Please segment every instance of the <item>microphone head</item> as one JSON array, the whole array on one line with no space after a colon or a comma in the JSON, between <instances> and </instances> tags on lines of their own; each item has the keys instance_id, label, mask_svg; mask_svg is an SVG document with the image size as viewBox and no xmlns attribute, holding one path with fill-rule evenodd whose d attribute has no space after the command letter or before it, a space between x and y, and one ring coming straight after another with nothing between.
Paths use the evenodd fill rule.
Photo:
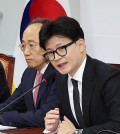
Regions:
<instances>
[{"instance_id":1,"label":"microphone head","mask_svg":"<svg viewBox=\"0 0 120 134\"><path fill-rule=\"evenodd\" d=\"M44 77L42 81L47 82L48 82L54 78L55 78L56 72L52 72L50 73Z\"/></svg>"}]
</instances>

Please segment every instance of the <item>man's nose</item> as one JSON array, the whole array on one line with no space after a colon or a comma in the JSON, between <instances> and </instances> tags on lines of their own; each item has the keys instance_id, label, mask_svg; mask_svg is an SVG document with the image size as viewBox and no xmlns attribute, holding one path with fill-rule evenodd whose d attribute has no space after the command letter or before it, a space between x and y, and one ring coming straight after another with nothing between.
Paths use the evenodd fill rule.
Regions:
<instances>
[{"instance_id":1,"label":"man's nose","mask_svg":"<svg viewBox=\"0 0 120 134\"><path fill-rule=\"evenodd\" d=\"M23 52L25 56L26 55L29 55L30 54L30 50L29 47L26 46Z\"/></svg>"},{"instance_id":2,"label":"man's nose","mask_svg":"<svg viewBox=\"0 0 120 134\"><path fill-rule=\"evenodd\" d=\"M62 58L62 56L58 55L55 51L54 56L55 54L55 59L53 60L58 60Z\"/></svg>"}]
</instances>

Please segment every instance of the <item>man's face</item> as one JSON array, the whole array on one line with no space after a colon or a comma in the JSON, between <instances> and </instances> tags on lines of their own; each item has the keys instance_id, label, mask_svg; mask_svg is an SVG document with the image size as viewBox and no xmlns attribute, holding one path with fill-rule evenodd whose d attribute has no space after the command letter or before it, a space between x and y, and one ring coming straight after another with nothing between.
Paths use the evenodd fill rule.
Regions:
<instances>
[{"instance_id":1,"label":"man's face","mask_svg":"<svg viewBox=\"0 0 120 134\"><path fill-rule=\"evenodd\" d=\"M39 32L42 25L43 24L35 23L37 24L33 24L27 27L24 32L23 34L22 43L22 50L26 60L28 66L32 68L34 68L38 70L41 70L47 62L46 61L43 57L42 55L46 52L41 48L40 49L39 42Z\"/></svg>"},{"instance_id":2,"label":"man's face","mask_svg":"<svg viewBox=\"0 0 120 134\"><path fill-rule=\"evenodd\" d=\"M73 76L81 65L84 59L86 54L84 40L82 39L80 39L74 43L66 48L67 52L67 54L66 55L62 57L55 53L55 59L52 61L51 62L54 67L62 74L71 74L69 75ZM46 48L47 52L49 52L57 49L58 47L63 46L71 42L72 40L68 38L65 37L55 36L51 38L46 44Z\"/></svg>"}]
</instances>

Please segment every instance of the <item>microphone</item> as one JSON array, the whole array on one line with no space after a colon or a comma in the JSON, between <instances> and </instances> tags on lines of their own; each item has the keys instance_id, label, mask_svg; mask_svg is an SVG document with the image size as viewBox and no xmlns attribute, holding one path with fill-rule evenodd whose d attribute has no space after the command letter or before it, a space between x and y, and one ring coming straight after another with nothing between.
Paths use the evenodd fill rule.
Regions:
<instances>
[{"instance_id":1,"label":"microphone","mask_svg":"<svg viewBox=\"0 0 120 134\"><path fill-rule=\"evenodd\" d=\"M98 134L102 134L100 133L107 134L120 134L120 133L114 131L108 130L102 130L97 133Z\"/></svg>"},{"instance_id":2,"label":"microphone","mask_svg":"<svg viewBox=\"0 0 120 134\"><path fill-rule=\"evenodd\" d=\"M14 100L8 104L4 107L0 109L0 114L8 107L21 98L27 94L35 88L43 83L47 83L48 82L52 79L55 78L56 73L54 72L52 72L50 73L43 78L42 78L41 82L27 91Z\"/></svg>"}]
</instances>

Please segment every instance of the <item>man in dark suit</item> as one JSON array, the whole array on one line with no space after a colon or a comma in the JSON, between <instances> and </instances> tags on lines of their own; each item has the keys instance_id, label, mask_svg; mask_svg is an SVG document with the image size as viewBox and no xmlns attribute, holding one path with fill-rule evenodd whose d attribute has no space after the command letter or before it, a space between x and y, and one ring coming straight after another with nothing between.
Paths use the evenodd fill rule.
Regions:
<instances>
[{"instance_id":1,"label":"man in dark suit","mask_svg":"<svg viewBox=\"0 0 120 134\"><path fill-rule=\"evenodd\" d=\"M51 78L50 80L45 83L42 83L39 87L39 89L34 89L16 101L11 105L4 109L2 115L2 123L3 125L7 125L19 127L44 127L44 118L47 112L51 109L55 108L57 105L57 100L55 94L55 87L54 78ZM26 60L28 67L24 72L21 81L20 85L18 87L9 99L6 100L5 103L1 104L0 107L1 108L5 107L7 105L23 94L36 85L36 83L38 80L42 79L41 80L52 72L56 72L54 68L53 68L51 64L48 64L48 61L44 59L42 55L43 55L45 51L41 48L39 46L39 32L43 24L44 24L49 21L46 19L36 19L31 22L25 30L23 34L22 40L22 44L20 45L21 49L22 50ZM40 78L37 80L37 75L40 74ZM41 82L39 81L39 82L37 84Z\"/></svg>"},{"instance_id":2,"label":"man in dark suit","mask_svg":"<svg viewBox=\"0 0 120 134\"><path fill-rule=\"evenodd\" d=\"M64 76L57 75L57 94L60 103L60 107L50 111L46 114L45 121L46 129L53 133L56 129L58 134L97 134L98 132L105 131L109 132L111 131L115 131L120 133L120 70L102 62L98 60L92 58L86 54L86 50L83 30L81 28L79 24L75 19L68 17L61 17L53 21L48 23L41 28L39 39L40 37L41 47L47 51L43 56L50 61L55 68L62 74L64 74ZM59 122L60 118L60 114L63 119L61 123Z\"/></svg>"},{"instance_id":3,"label":"man in dark suit","mask_svg":"<svg viewBox=\"0 0 120 134\"><path fill-rule=\"evenodd\" d=\"M10 98L10 90L8 86L8 81L7 83L5 72L2 64L0 61L0 103L3 103L9 96Z\"/></svg>"}]
</instances>

